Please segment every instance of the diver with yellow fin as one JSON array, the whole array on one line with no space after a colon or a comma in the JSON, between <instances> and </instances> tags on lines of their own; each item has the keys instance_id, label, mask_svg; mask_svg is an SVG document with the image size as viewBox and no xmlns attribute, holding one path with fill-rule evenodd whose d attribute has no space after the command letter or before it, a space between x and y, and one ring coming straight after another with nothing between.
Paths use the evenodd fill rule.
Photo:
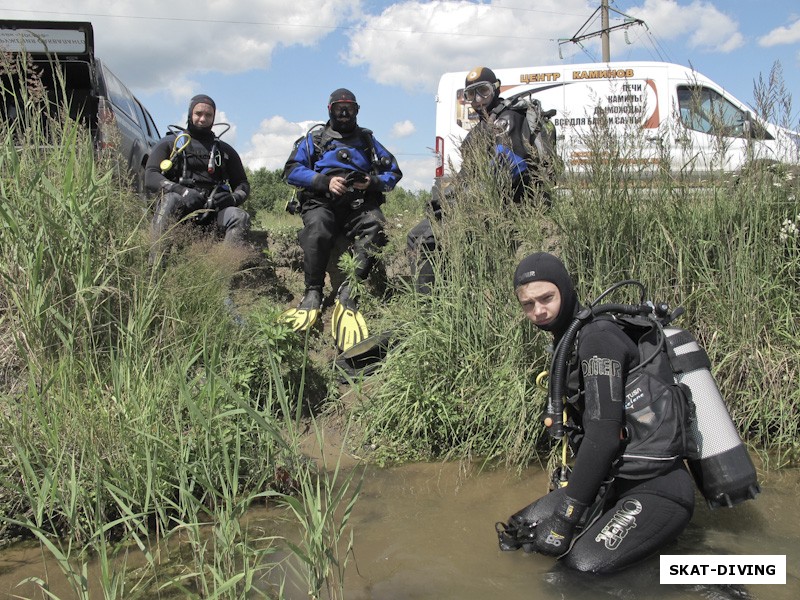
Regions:
<instances>
[{"instance_id":1,"label":"diver with yellow fin","mask_svg":"<svg viewBox=\"0 0 800 600\"><path fill-rule=\"evenodd\" d=\"M292 325L294 331L304 331L312 327L321 314L325 273L337 236L344 235L351 243L350 250L356 262L355 277L360 281L366 279L375 262L375 253L386 244L385 219L380 207L385 201L384 193L392 190L403 176L393 155L377 141L371 131L357 125L358 106L354 93L341 87L330 95L328 106L329 120L324 124L315 125L307 134L296 141L284 168L283 176L287 183L298 188L297 201L287 204L287 211L300 213L304 224L298 238L303 251L305 292L298 306L285 311L281 318ZM332 331L337 348L346 350L366 337L368 332L350 285L346 284L339 288L333 314Z\"/></svg>"},{"instance_id":2,"label":"diver with yellow fin","mask_svg":"<svg viewBox=\"0 0 800 600\"><path fill-rule=\"evenodd\" d=\"M288 309L281 314L280 319L292 325L292 331L305 331L313 326L321 313L322 301L322 295L321 288L314 287L307 290L297 307Z\"/></svg>"}]
</instances>

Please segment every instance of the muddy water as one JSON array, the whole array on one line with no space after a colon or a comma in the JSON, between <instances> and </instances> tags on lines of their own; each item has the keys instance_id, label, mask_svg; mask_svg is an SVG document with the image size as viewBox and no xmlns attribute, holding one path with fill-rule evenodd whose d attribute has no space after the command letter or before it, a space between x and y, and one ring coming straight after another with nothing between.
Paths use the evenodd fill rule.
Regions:
<instances>
[{"instance_id":1,"label":"muddy water","mask_svg":"<svg viewBox=\"0 0 800 600\"><path fill-rule=\"evenodd\" d=\"M665 550L664 554L787 554L787 586L754 585L734 588L659 585L659 557L618 575L599 577L557 569L554 559L517 552L499 552L493 525L529 503L546 490L546 476L538 469L518 478L503 471L463 477L456 465L413 465L387 471L373 470L366 475L363 491L351 522L355 531L355 560L348 565L345 588L347 600L457 599L461 600L514 599L548 599L591 600L599 598L704 599L746 598L780 600L800 598L800 520L797 516L800 493L800 471L785 471L767 476L759 498L732 509L709 510L699 496L694 518L679 540Z\"/></svg>"},{"instance_id":2,"label":"muddy water","mask_svg":"<svg viewBox=\"0 0 800 600\"><path fill-rule=\"evenodd\" d=\"M464 475L457 465L411 465L389 470L369 469L351 523L355 532L355 552L348 565L345 586L347 600L456 599L462 600L513 599L527 598L585 600L601 598L710 599L742 598L785 600L800 598L800 520L797 515L800 495L800 471L790 470L760 476L764 492L756 499L733 509L708 510L700 497L693 520L678 541L664 551L669 554L781 554L787 556L787 585L767 585L690 587L660 585L658 557L618 575L599 577L560 570L552 559L520 552L506 553L498 551L493 525L535 499L546 488L546 477L540 470L530 471L519 478L504 471ZM35 549L16 548L0 553L0 598L7 597L12 585L29 575L44 576L42 553ZM274 531L273 516L264 511L252 511L250 522ZM51 561L47 567L51 575L59 570Z\"/></svg>"}]
</instances>

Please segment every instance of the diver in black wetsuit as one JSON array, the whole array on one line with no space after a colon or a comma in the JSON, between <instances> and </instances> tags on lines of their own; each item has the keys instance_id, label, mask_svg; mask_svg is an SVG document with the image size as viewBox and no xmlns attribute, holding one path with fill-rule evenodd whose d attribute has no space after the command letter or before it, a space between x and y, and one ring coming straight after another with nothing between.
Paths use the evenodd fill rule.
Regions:
<instances>
[{"instance_id":1,"label":"diver in black wetsuit","mask_svg":"<svg viewBox=\"0 0 800 600\"><path fill-rule=\"evenodd\" d=\"M525 109L500 96L500 81L492 70L486 67L475 67L467 75L464 85L464 99L478 116L478 123L470 129L460 146L462 163L460 172L446 191L437 185L431 190L430 217L424 219L409 231L407 238L407 252L418 293L429 293L434 277L432 258L437 253L437 245L430 218L441 220L443 203L455 193L453 189L466 187L468 181L477 176L488 155L497 178L508 181L509 199L516 205L526 200L540 201L548 207L551 203L549 188L553 181L553 171L546 167L555 154L555 128L548 118L541 121L543 129L532 131ZM546 147L548 151L543 155L533 149Z\"/></svg>"},{"instance_id":2,"label":"diver in black wetsuit","mask_svg":"<svg viewBox=\"0 0 800 600\"><path fill-rule=\"evenodd\" d=\"M250 226L250 216L241 206L249 195L250 187L240 156L232 146L216 137L212 130L217 106L209 96L200 94L193 97L189 106L187 131L191 137L190 144L172 157L171 167L162 172L162 165L172 154L177 133L170 133L154 147L146 165L145 186L150 193L160 193L155 209L152 231L155 240L150 262L162 261L168 232L175 223L194 212L207 209L191 222L205 226L213 225L222 234L227 243L241 243Z\"/></svg>"},{"instance_id":3,"label":"diver in black wetsuit","mask_svg":"<svg viewBox=\"0 0 800 600\"><path fill-rule=\"evenodd\" d=\"M611 320L595 319L580 329L568 382L567 427L570 443L577 457L567 487L560 487L513 515L500 537L501 549L534 552L560 557L566 566L582 571L604 573L620 570L657 552L681 533L692 517L694 505L694 483L681 458L662 462L638 471L633 475L626 474L625 458L621 456L624 445L625 385L629 373L639 362L638 346ZM523 258L514 275L514 289L526 317L537 327L553 334L555 348L580 307L570 276L560 259L546 253L536 253Z\"/></svg>"}]
</instances>

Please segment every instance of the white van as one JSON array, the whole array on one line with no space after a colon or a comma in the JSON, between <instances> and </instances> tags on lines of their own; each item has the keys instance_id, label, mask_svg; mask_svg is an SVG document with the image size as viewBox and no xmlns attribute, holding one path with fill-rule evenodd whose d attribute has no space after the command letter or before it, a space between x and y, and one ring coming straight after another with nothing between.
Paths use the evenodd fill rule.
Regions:
<instances>
[{"instance_id":1,"label":"white van","mask_svg":"<svg viewBox=\"0 0 800 600\"><path fill-rule=\"evenodd\" d=\"M529 91L545 110L556 109L557 113L553 120L557 128L558 151L568 172L580 172L607 149L595 142L598 126L626 143L621 157L625 164L642 173L653 170L668 161L673 171L701 176L710 172L735 172L751 160L797 164L800 151L800 134L758 119L745 105L708 78L686 67L661 62L614 62L499 69L493 70L501 82L501 96L507 98ZM468 131L477 121L477 116L463 100L465 72L445 73L440 80L436 102L436 178L448 177L460 167L459 146Z\"/></svg>"}]
</instances>

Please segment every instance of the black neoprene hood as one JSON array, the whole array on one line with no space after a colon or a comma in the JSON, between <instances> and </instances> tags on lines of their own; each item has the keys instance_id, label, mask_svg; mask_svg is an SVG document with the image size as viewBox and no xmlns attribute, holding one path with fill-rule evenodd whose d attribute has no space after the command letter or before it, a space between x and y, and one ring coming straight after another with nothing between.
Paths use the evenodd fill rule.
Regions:
<instances>
[{"instance_id":1,"label":"black neoprene hood","mask_svg":"<svg viewBox=\"0 0 800 600\"><path fill-rule=\"evenodd\" d=\"M554 255L544 252L538 252L529 255L522 259L515 270L513 281L515 291L519 286L536 281L546 281L554 284L559 290L561 297L561 306L558 317L549 325L539 327L559 336L571 321L578 306L577 295L570 275L562 261Z\"/></svg>"},{"instance_id":2,"label":"black neoprene hood","mask_svg":"<svg viewBox=\"0 0 800 600\"><path fill-rule=\"evenodd\" d=\"M194 108L199 104L206 104L210 105L216 115L216 105L214 101L210 96L203 94L198 94L191 98L189 106L187 122L187 129L191 135L202 139L206 139L213 136L211 126L202 128L198 127L192 123L192 115Z\"/></svg>"}]
</instances>

